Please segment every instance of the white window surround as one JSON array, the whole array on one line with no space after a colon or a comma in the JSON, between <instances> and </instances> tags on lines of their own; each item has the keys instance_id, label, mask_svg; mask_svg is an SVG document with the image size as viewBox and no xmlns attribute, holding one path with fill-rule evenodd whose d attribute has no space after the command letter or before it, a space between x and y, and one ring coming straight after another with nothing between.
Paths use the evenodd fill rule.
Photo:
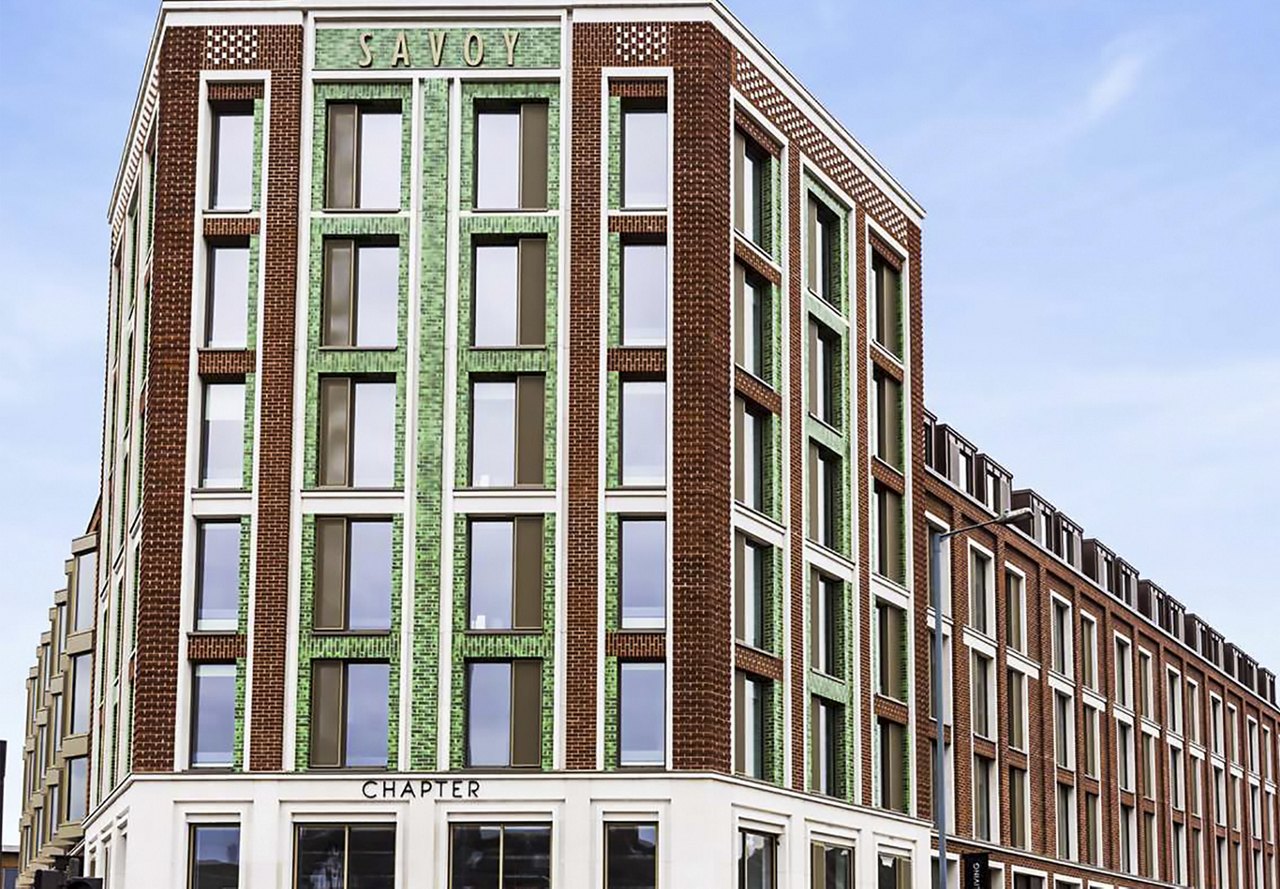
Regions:
<instances>
[{"instance_id":1,"label":"white window surround","mask_svg":"<svg viewBox=\"0 0 1280 889\"><path fill-rule=\"evenodd\" d=\"M1018 577L1020 581L1019 585L1021 601L1020 615L1021 619L1021 634L1023 641L1022 649L1018 652L1025 655L1029 645L1027 623L1027 601L1026 590L1027 586L1026 573L1011 563L1006 561L1003 566L1006 573L1010 573ZM1012 651L1019 651L1011 648Z\"/></svg>"},{"instance_id":2,"label":"white window surround","mask_svg":"<svg viewBox=\"0 0 1280 889\"><path fill-rule=\"evenodd\" d=\"M975 632L994 640L997 635L996 625L995 582L995 557L992 551L969 539L966 554L970 571L974 563L973 554L976 552L986 559L984 584L986 601L984 605L987 621L987 630L984 632L975 628L972 623L974 611L974 604L972 600L973 586L971 580L968 589L970 622L968 626Z\"/></svg>"},{"instance_id":3,"label":"white window surround","mask_svg":"<svg viewBox=\"0 0 1280 889\"><path fill-rule=\"evenodd\" d=\"M1129 712L1133 712L1134 690L1134 665L1132 641L1129 637L1116 632L1113 641L1113 680L1117 686L1115 690L1115 707L1121 708ZM1127 665L1123 678L1123 684L1117 668L1122 656Z\"/></svg>"},{"instance_id":4,"label":"white window surround","mask_svg":"<svg viewBox=\"0 0 1280 889\"><path fill-rule=\"evenodd\" d=\"M1057 592L1050 590L1050 639L1051 649L1049 662L1051 671L1069 679L1074 679L1075 674L1074 655L1074 609L1072 603ZM1056 669L1053 660L1053 636L1057 629L1057 609L1056 605L1065 611L1065 624L1063 628L1064 637L1063 641L1064 661L1061 670Z\"/></svg>"},{"instance_id":5,"label":"white window surround","mask_svg":"<svg viewBox=\"0 0 1280 889\"><path fill-rule=\"evenodd\" d=\"M1082 649L1087 637L1089 640L1089 651L1085 652L1083 656L1088 658L1092 665L1092 683L1087 683L1084 678L1083 663L1081 667L1081 677L1082 687L1089 690L1098 691L1102 688L1101 661L1099 657L1098 644L1099 622L1096 616L1081 607L1080 612ZM1084 633L1086 623L1093 631L1089 634Z\"/></svg>"}]
</instances>

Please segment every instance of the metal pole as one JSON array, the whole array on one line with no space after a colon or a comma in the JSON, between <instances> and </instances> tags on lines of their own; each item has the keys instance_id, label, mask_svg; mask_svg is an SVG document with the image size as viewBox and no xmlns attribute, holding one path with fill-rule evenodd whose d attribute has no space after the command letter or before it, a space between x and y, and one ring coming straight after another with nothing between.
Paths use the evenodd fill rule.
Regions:
<instances>
[{"instance_id":1,"label":"metal pole","mask_svg":"<svg viewBox=\"0 0 1280 889\"><path fill-rule=\"evenodd\" d=\"M948 889L946 858L947 852L945 746L946 704L943 692L944 664L942 589L940 566L944 534L930 534L930 581L932 604L934 611L934 645L932 669L933 694L937 724L937 738L935 751L933 808L938 839L938 889Z\"/></svg>"}]
</instances>

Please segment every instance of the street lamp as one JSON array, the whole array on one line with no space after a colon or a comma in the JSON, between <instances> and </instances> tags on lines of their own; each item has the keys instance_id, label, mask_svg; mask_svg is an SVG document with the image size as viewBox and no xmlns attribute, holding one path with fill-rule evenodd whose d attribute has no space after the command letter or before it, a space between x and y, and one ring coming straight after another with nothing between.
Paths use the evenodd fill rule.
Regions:
<instances>
[{"instance_id":1,"label":"street lamp","mask_svg":"<svg viewBox=\"0 0 1280 889\"><path fill-rule=\"evenodd\" d=\"M933 808L938 839L938 889L948 889L946 858L947 829L946 824L946 810L948 795L946 786L944 733L946 701L943 692L944 663L943 646L942 596L940 566L943 542L957 535L990 526L1012 524L1032 515L1032 509L1025 507L1003 513L997 518L930 536L930 577L931 601L934 612L934 645L932 669L932 682L937 724L937 739L935 747Z\"/></svg>"}]
</instances>

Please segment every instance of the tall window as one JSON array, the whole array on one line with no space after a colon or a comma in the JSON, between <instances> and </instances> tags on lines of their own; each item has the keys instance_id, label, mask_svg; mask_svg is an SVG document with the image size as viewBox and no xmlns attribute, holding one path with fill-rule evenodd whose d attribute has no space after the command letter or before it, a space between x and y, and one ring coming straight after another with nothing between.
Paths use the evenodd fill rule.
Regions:
<instances>
[{"instance_id":1,"label":"tall window","mask_svg":"<svg viewBox=\"0 0 1280 889\"><path fill-rule=\"evenodd\" d=\"M840 482L840 458L832 451L811 441L809 468L809 506L810 538L832 549L837 546L837 523Z\"/></svg>"},{"instance_id":2,"label":"tall window","mask_svg":"<svg viewBox=\"0 0 1280 889\"><path fill-rule=\"evenodd\" d=\"M814 841L811 845L811 878L810 889L850 889L854 886L853 869L853 850L847 847Z\"/></svg>"},{"instance_id":3,"label":"tall window","mask_svg":"<svg viewBox=\"0 0 1280 889\"><path fill-rule=\"evenodd\" d=\"M1170 746L1169 751L1169 794L1173 807L1180 810L1185 807L1185 773L1183 752L1180 748Z\"/></svg>"},{"instance_id":4,"label":"tall window","mask_svg":"<svg viewBox=\"0 0 1280 889\"><path fill-rule=\"evenodd\" d=\"M902 331L902 302L900 276L899 270L873 250L872 271L872 288L873 335L875 342L900 359L903 354Z\"/></svg>"},{"instance_id":5,"label":"tall window","mask_svg":"<svg viewBox=\"0 0 1280 889\"><path fill-rule=\"evenodd\" d=\"M1010 837L1011 845L1017 848L1025 849L1029 847L1029 829L1027 794L1027 770L1015 767L1009 767L1009 791Z\"/></svg>"},{"instance_id":6,"label":"tall window","mask_svg":"<svg viewBox=\"0 0 1280 889\"><path fill-rule=\"evenodd\" d=\"M349 239L324 239L324 271L322 301L321 346L331 348L389 348L397 345L400 247L394 242L376 241L361 242Z\"/></svg>"},{"instance_id":7,"label":"tall window","mask_svg":"<svg viewBox=\"0 0 1280 889\"><path fill-rule=\"evenodd\" d=\"M472 383L471 482L474 487L541 486L544 482L545 414L545 378L538 374L521 374L514 378L502 379L479 378Z\"/></svg>"},{"instance_id":8,"label":"tall window","mask_svg":"<svg viewBox=\"0 0 1280 889\"><path fill-rule=\"evenodd\" d=\"M1008 672L1008 704L1009 743L1014 749L1027 750L1027 740L1026 723L1027 718L1026 705L1026 675L1011 668Z\"/></svg>"},{"instance_id":9,"label":"tall window","mask_svg":"<svg viewBox=\"0 0 1280 889\"><path fill-rule=\"evenodd\" d=\"M766 607L766 581L768 548L740 534L736 536L735 569L735 613L736 637L749 645L763 650L769 647Z\"/></svg>"},{"instance_id":10,"label":"tall window","mask_svg":"<svg viewBox=\"0 0 1280 889\"><path fill-rule=\"evenodd\" d=\"M92 628L94 621L94 612L96 603L97 571L97 555L95 549L76 555L74 592L75 598L72 614L72 633Z\"/></svg>"},{"instance_id":11,"label":"tall window","mask_svg":"<svg viewBox=\"0 0 1280 889\"><path fill-rule=\"evenodd\" d=\"M251 209L254 166L254 111L252 102L230 102L213 104L211 125L212 139L209 206L214 211L243 211Z\"/></svg>"},{"instance_id":12,"label":"tall window","mask_svg":"<svg viewBox=\"0 0 1280 889\"><path fill-rule=\"evenodd\" d=\"M906 793L906 726L880 716L876 725L879 742L879 758L880 774L878 803L881 808L902 812L907 811L908 801Z\"/></svg>"},{"instance_id":13,"label":"tall window","mask_svg":"<svg viewBox=\"0 0 1280 889\"><path fill-rule=\"evenodd\" d=\"M1119 848L1120 870L1133 875L1137 872L1136 861L1136 814L1133 806L1122 803L1120 807L1119 830Z\"/></svg>"},{"instance_id":14,"label":"tall window","mask_svg":"<svg viewBox=\"0 0 1280 889\"><path fill-rule=\"evenodd\" d=\"M84 733L89 730L92 699L92 654L86 653L71 656L70 661L72 694L70 708L70 721L68 734L75 735Z\"/></svg>"},{"instance_id":15,"label":"tall window","mask_svg":"<svg viewBox=\"0 0 1280 889\"><path fill-rule=\"evenodd\" d=\"M1054 717L1055 761L1058 766L1065 769L1074 769L1073 755L1074 751L1074 704L1071 698L1059 692L1054 692Z\"/></svg>"},{"instance_id":16,"label":"tall window","mask_svg":"<svg viewBox=\"0 0 1280 889\"><path fill-rule=\"evenodd\" d=\"M840 336L812 317L809 323L809 413L828 425L835 426L838 422L837 396L839 392L840 364Z\"/></svg>"},{"instance_id":17,"label":"tall window","mask_svg":"<svg viewBox=\"0 0 1280 889\"><path fill-rule=\"evenodd\" d=\"M311 767L347 767L386 768L388 757L388 724L390 667L387 662L353 662L330 660L312 661L311 690L310 762Z\"/></svg>"},{"instance_id":18,"label":"tall window","mask_svg":"<svg viewBox=\"0 0 1280 889\"><path fill-rule=\"evenodd\" d=\"M1088 688L1098 690L1097 667L1097 636L1096 621L1082 613L1080 626L1081 640L1081 681Z\"/></svg>"},{"instance_id":19,"label":"tall window","mask_svg":"<svg viewBox=\"0 0 1280 889\"><path fill-rule=\"evenodd\" d=\"M249 282L249 248L247 243L224 243L211 245L208 254L204 338L203 346L210 348L245 348L247 340Z\"/></svg>"},{"instance_id":20,"label":"tall window","mask_svg":"<svg viewBox=\"0 0 1280 889\"><path fill-rule=\"evenodd\" d=\"M886 463L901 470L904 464L903 441L903 398L902 385L898 380L878 368L873 371L875 388L876 456Z\"/></svg>"},{"instance_id":21,"label":"tall window","mask_svg":"<svg viewBox=\"0 0 1280 889\"><path fill-rule=\"evenodd\" d=\"M807 288L816 296L833 305L839 303L838 285L840 222L836 214L814 195L808 197L807 240Z\"/></svg>"},{"instance_id":22,"label":"tall window","mask_svg":"<svg viewBox=\"0 0 1280 889\"><path fill-rule=\"evenodd\" d=\"M1180 674L1170 669L1166 675L1166 719L1168 730L1176 734L1181 734L1183 730L1183 724L1182 687Z\"/></svg>"},{"instance_id":23,"label":"tall window","mask_svg":"<svg viewBox=\"0 0 1280 889\"><path fill-rule=\"evenodd\" d=\"M621 342L623 346L660 346L666 343L668 293L667 248L666 243L634 239L622 242Z\"/></svg>"},{"instance_id":24,"label":"tall window","mask_svg":"<svg viewBox=\"0 0 1280 889\"><path fill-rule=\"evenodd\" d=\"M739 874L738 889L777 889L777 839L774 835L743 830L740 834L738 865Z\"/></svg>"},{"instance_id":25,"label":"tall window","mask_svg":"<svg viewBox=\"0 0 1280 889\"><path fill-rule=\"evenodd\" d=\"M319 484L323 487L380 488L391 487L394 483L396 428L396 382L376 379L329 376L319 379Z\"/></svg>"},{"instance_id":26,"label":"tall window","mask_svg":"<svg viewBox=\"0 0 1280 889\"><path fill-rule=\"evenodd\" d=\"M1063 675L1072 676L1072 639L1070 606L1054 598L1051 605L1052 659L1052 669Z\"/></svg>"},{"instance_id":27,"label":"tall window","mask_svg":"<svg viewBox=\"0 0 1280 889\"><path fill-rule=\"evenodd\" d=\"M840 768L838 752L838 740L842 709L838 704L813 695L811 699L810 720L810 787L817 792L833 796L839 794L840 780Z\"/></svg>"},{"instance_id":28,"label":"tall window","mask_svg":"<svg viewBox=\"0 0 1280 889\"><path fill-rule=\"evenodd\" d=\"M735 135L735 227L752 242L762 247L766 244L769 210L770 189L769 180L770 155L739 130Z\"/></svg>"},{"instance_id":29,"label":"tall window","mask_svg":"<svg viewBox=\"0 0 1280 889\"><path fill-rule=\"evenodd\" d=\"M881 851L878 856L877 881L877 889L909 889L913 886L912 877L911 858L905 854L892 854Z\"/></svg>"},{"instance_id":30,"label":"tall window","mask_svg":"<svg viewBox=\"0 0 1280 889\"><path fill-rule=\"evenodd\" d=\"M242 488L244 484L243 473L245 404L244 383L219 383L204 384L201 458L199 483L202 488Z\"/></svg>"},{"instance_id":31,"label":"tall window","mask_svg":"<svg viewBox=\"0 0 1280 889\"><path fill-rule=\"evenodd\" d=\"M658 825L651 823L637 823L605 822L605 889L658 889Z\"/></svg>"},{"instance_id":32,"label":"tall window","mask_svg":"<svg viewBox=\"0 0 1280 889\"><path fill-rule=\"evenodd\" d=\"M769 413L749 403L740 396L735 398L735 475L736 499L757 511L765 511L765 492L767 436Z\"/></svg>"},{"instance_id":33,"label":"tall window","mask_svg":"<svg viewBox=\"0 0 1280 889\"><path fill-rule=\"evenodd\" d=\"M1006 568L1005 574L1006 626L1006 644L1011 648L1022 653L1026 653L1025 628L1025 581L1021 575Z\"/></svg>"},{"instance_id":34,"label":"tall window","mask_svg":"<svg viewBox=\"0 0 1280 889\"><path fill-rule=\"evenodd\" d=\"M1132 726L1124 722L1117 722L1117 745L1118 751L1117 770L1119 785L1122 790L1133 790L1134 760L1134 743Z\"/></svg>"},{"instance_id":35,"label":"tall window","mask_svg":"<svg viewBox=\"0 0 1280 889\"><path fill-rule=\"evenodd\" d=\"M619 699L620 723L619 764L623 766L662 766L665 761L666 691L665 682L665 664L661 662L625 662L619 663Z\"/></svg>"},{"instance_id":36,"label":"tall window","mask_svg":"<svg viewBox=\"0 0 1280 889\"><path fill-rule=\"evenodd\" d=\"M1083 858L1086 863L1096 865L1100 864L1100 857L1101 839L1100 835L1101 825L1100 800L1098 795L1086 792L1084 798L1084 829L1085 837Z\"/></svg>"},{"instance_id":37,"label":"tall window","mask_svg":"<svg viewBox=\"0 0 1280 889\"><path fill-rule=\"evenodd\" d=\"M738 265L735 269L735 359L737 364L759 379L770 382L768 363L768 348L771 341L773 324L770 303L770 284Z\"/></svg>"},{"instance_id":38,"label":"tall window","mask_svg":"<svg viewBox=\"0 0 1280 889\"><path fill-rule=\"evenodd\" d=\"M839 676L843 673L839 655L840 624L843 606L842 583L838 580L814 571L811 577L810 648L812 655L814 668L827 675Z\"/></svg>"},{"instance_id":39,"label":"tall window","mask_svg":"<svg viewBox=\"0 0 1280 889\"><path fill-rule=\"evenodd\" d=\"M543 518L539 516L521 516L507 519L473 519L470 524L468 628L475 630L539 629L543 624L542 601L543 573Z\"/></svg>"},{"instance_id":40,"label":"tall window","mask_svg":"<svg viewBox=\"0 0 1280 889\"><path fill-rule=\"evenodd\" d=\"M315 520L315 602L312 629L324 631L383 631L390 630L393 568L393 526L391 520L357 520L319 515Z\"/></svg>"},{"instance_id":41,"label":"tall window","mask_svg":"<svg viewBox=\"0 0 1280 889\"><path fill-rule=\"evenodd\" d=\"M196 582L195 629L199 631L216 630L233 630L238 627L241 571L241 529L239 520L227 521L202 521L197 524L197 573Z\"/></svg>"},{"instance_id":42,"label":"tall window","mask_svg":"<svg viewBox=\"0 0 1280 889\"><path fill-rule=\"evenodd\" d=\"M240 829L238 824L194 824L190 830L190 844L188 889L224 889L238 886L240 882L239 849L240 841Z\"/></svg>"},{"instance_id":43,"label":"tall window","mask_svg":"<svg viewBox=\"0 0 1280 889\"><path fill-rule=\"evenodd\" d=\"M1138 659L1138 692L1142 715L1152 719L1156 718L1154 703L1154 680L1152 670L1152 659L1150 654L1139 650Z\"/></svg>"},{"instance_id":44,"label":"tall window","mask_svg":"<svg viewBox=\"0 0 1280 889\"><path fill-rule=\"evenodd\" d=\"M969 556L970 622L971 627L981 633L990 635L994 632L992 575L991 560L990 556L978 550L970 548Z\"/></svg>"},{"instance_id":45,"label":"tall window","mask_svg":"<svg viewBox=\"0 0 1280 889\"><path fill-rule=\"evenodd\" d=\"M980 755L974 756L973 793L974 835L977 840L992 841L993 807L993 786L995 782L995 768L994 761Z\"/></svg>"},{"instance_id":46,"label":"tall window","mask_svg":"<svg viewBox=\"0 0 1280 889\"><path fill-rule=\"evenodd\" d=\"M236 697L236 668L234 664L197 664L193 673L190 763L194 766L230 767L233 762Z\"/></svg>"},{"instance_id":47,"label":"tall window","mask_svg":"<svg viewBox=\"0 0 1280 889\"><path fill-rule=\"evenodd\" d=\"M876 605L878 656L877 689L882 695L906 702L906 618L903 610L882 600L877 600Z\"/></svg>"},{"instance_id":48,"label":"tall window","mask_svg":"<svg viewBox=\"0 0 1280 889\"><path fill-rule=\"evenodd\" d=\"M665 381L624 379L621 385L621 481L624 486L660 486L666 484L666 440L667 414Z\"/></svg>"},{"instance_id":49,"label":"tall window","mask_svg":"<svg viewBox=\"0 0 1280 889\"><path fill-rule=\"evenodd\" d=\"M1157 762L1155 743L1155 737L1143 731L1141 735L1142 765L1141 779L1143 795L1149 799L1155 799L1157 778L1156 774Z\"/></svg>"},{"instance_id":50,"label":"tall window","mask_svg":"<svg viewBox=\"0 0 1280 889\"><path fill-rule=\"evenodd\" d=\"M874 487L875 505L875 561L874 568L877 574L900 584L905 583L905 567L903 505L902 495L892 489L877 482Z\"/></svg>"},{"instance_id":51,"label":"tall window","mask_svg":"<svg viewBox=\"0 0 1280 889\"><path fill-rule=\"evenodd\" d=\"M548 103L531 101L517 104L503 103L481 103L476 113L476 158L475 207L481 210L543 209L547 206L549 145L548 138Z\"/></svg>"},{"instance_id":52,"label":"tall window","mask_svg":"<svg viewBox=\"0 0 1280 889\"><path fill-rule=\"evenodd\" d=\"M1057 855L1059 859L1069 860L1074 858L1074 843L1076 819L1074 787L1064 784L1056 784L1056 810L1055 815L1057 839Z\"/></svg>"},{"instance_id":53,"label":"tall window","mask_svg":"<svg viewBox=\"0 0 1280 889\"><path fill-rule=\"evenodd\" d=\"M473 249L473 326L472 345L478 348L506 348L544 345L546 322L546 275L547 243L545 238L522 238L515 241L479 242Z\"/></svg>"},{"instance_id":54,"label":"tall window","mask_svg":"<svg viewBox=\"0 0 1280 889\"><path fill-rule=\"evenodd\" d=\"M1129 642L1117 637L1115 641L1115 679L1116 683L1115 694L1118 704L1132 709L1132 679L1131 648Z\"/></svg>"},{"instance_id":55,"label":"tall window","mask_svg":"<svg viewBox=\"0 0 1280 889\"><path fill-rule=\"evenodd\" d=\"M739 670L735 674L735 760L737 771L749 777L763 779L767 777L765 738L766 712L768 693L767 680L751 676Z\"/></svg>"},{"instance_id":56,"label":"tall window","mask_svg":"<svg viewBox=\"0 0 1280 889\"><path fill-rule=\"evenodd\" d=\"M401 204L402 119L399 102L386 103L348 104L328 104L326 207L331 209L398 210Z\"/></svg>"},{"instance_id":57,"label":"tall window","mask_svg":"<svg viewBox=\"0 0 1280 889\"><path fill-rule=\"evenodd\" d=\"M1084 761L1083 766L1084 773L1091 777L1100 777L1099 751L1098 740L1100 721L1099 710L1087 704L1084 707L1082 728Z\"/></svg>"},{"instance_id":58,"label":"tall window","mask_svg":"<svg viewBox=\"0 0 1280 889\"><path fill-rule=\"evenodd\" d=\"M658 629L665 626L666 584L666 522L660 518L622 518L619 523L619 532L621 555L619 568L620 578L621 624L622 629Z\"/></svg>"},{"instance_id":59,"label":"tall window","mask_svg":"<svg viewBox=\"0 0 1280 889\"><path fill-rule=\"evenodd\" d=\"M320 887L393 887L396 880L396 829L393 823L375 824L327 824L298 825L295 851L296 873L294 889L316 889ZM224 889L225 884L218 884L216 889Z\"/></svg>"},{"instance_id":60,"label":"tall window","mask_svg":"<svg viewBox=\"0 0 1280 889\"><path fill-rule=\"evenodd\" d=\"M622 194L623 206L630 209L664 209L668 203L668 117L665 100L628 99L624 101L622 111L623 148L622 165Z\"/></svg>"},{"instance_id":61,"label":"tall window","mask_svg":"<svg viewBox=\"0 0 1280 889\"><path fill-rule=\"evenodd\" d=\"M974 652L972 658L972 715L973 731L981 737L994 738L994 726L995 718L994 697L991 691L993 665L992 660L984 655Z\"/></svg>"},{"instance_id":62,"label":"tall window","mask_svg":"<svg viewBox=\"0 0 1280 889\"><path fill-rule=\"evenodd\" d=\"M86 813L88 788L88 756L66 759L67 789L66 801L67 809L66 820L72 822L82 821Z\"/></svg>"},{"instance_id":63,"label":"tall window","mask_svg":"<svg viewBox=\"0 0 1280 889\"><path fill-rule=\"evenodd\" d=\"M542 664L536 660L470 661L466 669L467 731L466 746L468 767L538 767L541 762L541 740Z\"/></svg>"}]
</instances>

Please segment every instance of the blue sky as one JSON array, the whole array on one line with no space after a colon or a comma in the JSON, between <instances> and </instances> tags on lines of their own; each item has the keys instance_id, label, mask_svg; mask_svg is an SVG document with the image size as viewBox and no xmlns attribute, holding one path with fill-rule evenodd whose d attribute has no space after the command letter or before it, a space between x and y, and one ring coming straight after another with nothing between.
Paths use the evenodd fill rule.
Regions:
<instances>
[{"instance_id":1,"label":"blue sky","mask_svg":"<svg viewBox=\"0 0 1280 889\"><path fill-rule=\"evenodd\" d=\"M848 0L738 0L730 6L925 206L926 395L930 406L1037 491L1266 664L1280 669L1280 613L1269 508L1280 500L1280 287L1280 24L1280 5L1268 0L1207 3L1184 0L1027 0L856 2ZM105 211L155 12L152 0L4 4L0 30L14 36L0 55L0 169L17 172L0 184L0 268L7 269L0 309L0 481L9 509L0 510L0 604L6 640L0 647L0 736L21 744L23 684L71 538L82 532L92 507L100 449L107 238ZM20 761L11 748L3 842L15 842Z\"/></svg>"}]
</instances>

